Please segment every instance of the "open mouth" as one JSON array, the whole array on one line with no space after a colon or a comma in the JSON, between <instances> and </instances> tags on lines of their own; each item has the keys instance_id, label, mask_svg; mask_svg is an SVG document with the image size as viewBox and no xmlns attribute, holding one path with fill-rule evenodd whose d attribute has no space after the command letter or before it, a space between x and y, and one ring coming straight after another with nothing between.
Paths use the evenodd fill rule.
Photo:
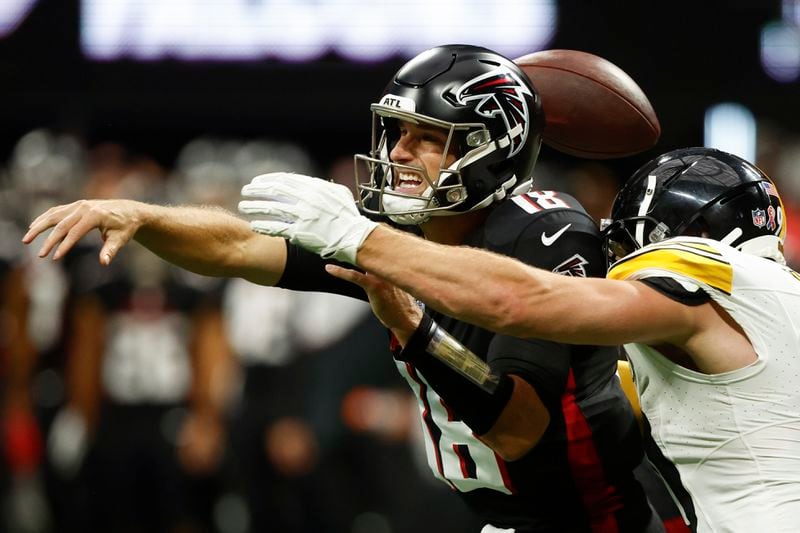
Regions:
<instances>
[{"instance_id":1,"label":"open mouth","mask_svg":"<svg viewBox=\"0 0 800 533\"><path fill-rule=\"evenodd\" d=\"M399 173L395 189L396 191L408 194L414 193L418 193L427 188L427 185L420 175L412 173Z\"/></svg>"}]
</instances>

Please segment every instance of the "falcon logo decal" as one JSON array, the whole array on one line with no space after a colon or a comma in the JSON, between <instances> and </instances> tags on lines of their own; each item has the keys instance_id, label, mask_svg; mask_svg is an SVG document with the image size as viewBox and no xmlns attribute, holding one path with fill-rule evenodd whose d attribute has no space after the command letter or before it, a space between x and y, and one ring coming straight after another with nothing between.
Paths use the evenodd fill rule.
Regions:
<instances>
[{"instance_id":1,"label":"falcon logo decal","mask_svg":"<svg viewBox=\"0 0 800 533\"><path fill-rule=\"evenodd\" d=\"M499 116L503 119L510 137L510 150L509 157L515 155L524 145L528 136L530 121L530 112L524 95L533 96L529 88L512 72L503 68L499 68L475 78L462 85L456 92L456 100L463 105L474 102L474 109L478 115L489 118Z\"/></svg>"},{"instance_id":2,"label":"falcon logo decal","mask_svg":"<svg viewBox=\"0 0 800 533\"><path fill-rule=\"evenodd\" d=\"M555 273L575 277L587 277L587 272L585 266L589 264L589 262L579 254L575 254L552 270Z\"/></svg>"}]
</instances>

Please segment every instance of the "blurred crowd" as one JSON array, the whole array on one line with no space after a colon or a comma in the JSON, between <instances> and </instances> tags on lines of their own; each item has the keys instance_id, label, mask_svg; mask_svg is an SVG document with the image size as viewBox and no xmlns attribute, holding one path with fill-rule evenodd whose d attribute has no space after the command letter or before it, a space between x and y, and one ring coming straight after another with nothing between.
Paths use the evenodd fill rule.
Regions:
<instances>
[{"instance_id":1,"label":"blurred crowd","mask_svg":"<svg viewBox=\"0 0 800 533\"><path fill-rule=\"evenodd\" d=\"M274 140L198 138L183 146L170 168L114 142L89 145L77 135L37 129L20 138L0 173L0 452L0 533L91 532L342 533L419 533L481 529L459 499L428 473L414 402L390 360L387 335L363 302L317 293L298 293L253 285L246 281L206 278L172 267L133 243L108 267L100 267L97 257L102 235L96 234L59 262L37 259L38 243L24 248L19 241L30 220L51 206L83 198L127 198L156 203L213 205L234 211L241 187L256 175L277 170L326 176L353 187L352 156L321 165L302 146ZM550 163L545 156L536 170L536 188L565 190L578 198L597 221L606 216L623 177L603 162ZM795 267L800 265L800 227L790 223L800 218L800 141L764 128L758 163L779 185L790 222L786 256Z\"/></svg>"}]
</instances>

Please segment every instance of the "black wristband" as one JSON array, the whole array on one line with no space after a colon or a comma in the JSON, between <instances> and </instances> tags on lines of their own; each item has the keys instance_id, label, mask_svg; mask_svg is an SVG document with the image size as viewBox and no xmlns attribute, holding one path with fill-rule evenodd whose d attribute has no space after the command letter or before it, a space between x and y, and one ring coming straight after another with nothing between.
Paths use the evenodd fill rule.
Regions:
<instances>
[{"instance_id":1,"label":"black wristband","mask_svg":"<svg viewBox=\"0 0 800 533\"><path fill-rule=\"evenodd\" d=\"M509 400L513 391L513 381L506 375L502 376L494 392L488 392L434 356L425 351L438 326L428 315L424 314L419 326L409 339L404 349L395 355L396 359L410 363L420 371L427 382L456 414L464 422L470 427L476 435L483 435L493 427Z\"/></svg>"},{"instance_id":2,"label":"black wristband","mask_svg":"<svg viewBox=\"0 0 800 533\"><path fill-rule=\"evenodd\" d=\"M437 324L427 313L423 313L420 323L417 328L408 340L405 347L395 352L395 359L411 363L416 365L420 356L427 357L431 355L426 353L426 349L432 337Z\"/></svg>"}]
</instances>

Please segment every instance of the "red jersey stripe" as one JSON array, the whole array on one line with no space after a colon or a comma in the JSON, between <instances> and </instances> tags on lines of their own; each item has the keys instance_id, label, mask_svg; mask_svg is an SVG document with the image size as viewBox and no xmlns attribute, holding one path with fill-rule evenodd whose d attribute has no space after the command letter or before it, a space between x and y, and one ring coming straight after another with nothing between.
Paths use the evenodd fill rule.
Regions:
<instances>
[{"instance_id":1,"label":"red jersey stripe","mask_svg":"<svg viewBox=\"0 0 800 533\"><path fill-rule=\"evenodd\" d=\"M566 390L562 398L562 410L565 419L567 438L567 454L573 479L589 515L592 533L619 533L619 526L613 514L623 506L615 488L608 483L604 474L601 461L593 439L592 430L578 405L574 394L576 386L573 371L570 369Z\"/></svg>"}]
</instances>

